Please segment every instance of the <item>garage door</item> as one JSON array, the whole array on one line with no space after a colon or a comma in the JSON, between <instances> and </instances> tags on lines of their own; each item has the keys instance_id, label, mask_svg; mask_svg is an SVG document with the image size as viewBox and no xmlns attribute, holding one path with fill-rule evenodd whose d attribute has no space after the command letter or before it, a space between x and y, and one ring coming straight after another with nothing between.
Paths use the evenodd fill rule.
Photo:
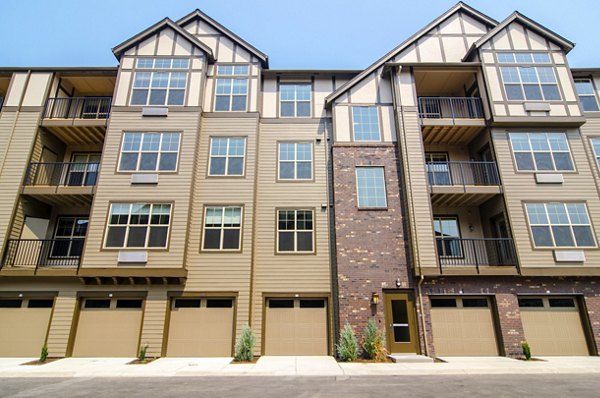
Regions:
<instances>
[{"instance_id":1,"label":"garage door","mask_svg":"<svg viewBox=\"0 0 600 398\"><path fill-rule=\"evenodd\" d=\"M327 343L327 301L323 299L277 299L267 299L265 327L265 355L297 355L316 356L328 354Z\"/></svg>"},{"instance_id":2,"label":"garage door","mask_svg":"<svg viewBox=\"0 0 600 398\"><path fill-rule=\"evenodd\" d=\"M208 299L190 298L176 298L172 300L167 345L167 356L178 357L228 357L232 355L234 320L234 312L233 299L212 298Z\"/></svg>"},{"instance_id":3,"label":"garage door","mask_svg":"<svg viewBox=\"0 0 600 398\"><path fill-rule=\"evenodd\" d=\"M466 298L431 297L431 317L434 347L437 356L499 356L493 312L488 298L476 298L472 297Z\"/></svg>"},{"instance_id":4,"label":"garage door","mask_svg":"<svg viewBox=\"0 0 600 398\"><path fill-rule=\"evenodd\" d=\"M121 298L105 299L89 298L83 300L78 322L73 349L73 357L136 357L138 353L142 316L142 308L143 300L138 298Z\"/></svg>"},{"instance_id":5,"label":"garage door","mask_svg":"<svg viewBox=\"0 0 600 398\"><path fill-rule=\"evenodd\" d=\"M575 298L569 297L519 297L519 304L525 337L531 348L532 355L541 356L566 356L589 355L588 347L582 324L580 312Z\"/></svg>"},{"instance_id":6,"label":"garage door","mask_svg":"<svg viewBox=\"0 0 600 398\"><path fill-rule=\"evenodd\" d=\"M52 298L21 298L17 299L0 299L0 357L38 357L45 342L52 312L53 302Z\"/></svg>"}]
</instances>

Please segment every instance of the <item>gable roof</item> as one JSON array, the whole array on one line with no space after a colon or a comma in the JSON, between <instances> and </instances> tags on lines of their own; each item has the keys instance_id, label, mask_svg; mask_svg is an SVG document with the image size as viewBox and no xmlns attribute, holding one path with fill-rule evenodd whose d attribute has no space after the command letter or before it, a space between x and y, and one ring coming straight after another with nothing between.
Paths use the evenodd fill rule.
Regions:
<instances>
[{"instance_id":1,"label":"gable roof","mask_svg":"<svg viewBox=\"0 0 600 398\"><path fill-rule=\"evenodd\" d=\"M234 33L198 9L183 17L176 22L181 27L185 25L196 18L200 18L210 25L210 26L241 46L259 59L264 68L268 68L268 56Z\"/></svg>"},{"instance_id":2,"label":"gable roof","mask_svg":"<svg viewBox=\"0 0 600 398\"><path fill-rule=\"evenodd\" d=\"M575 44L533 20L516 11L474 43L472 45L463 59L463 61L469 60L472 57L476 50L513 22L517 21L525 26L529 29L551 40L567 53L574 48Z\"/></svg>"},{"instance_id":3,"label":"gable roof","mask_svg":"<svg viewBox=\"0 0 600 398\"><path fill-rule=\"evenodd\" d=\"M164 18L164 19L113 48L112 51L119 61L124 52L138 43L157 33L161 30L167 27L172 29L194 45L202 50L207 56L212 63L215 60L211 48L200 41L195 37L176 24L169 18Z\"/></svg>"},{"instance_id":4,"label":"gable roof","mask_svg":"<svg viewBox=\"0 0 600 398\"><path fill-rule=\"evenodd\" d=\"M336 90L325 98L325 105L329 104L368 75L388 61L392 57L404 50L426 34L436 26L443 22L451 16L460 11L464 12L492 28L499 24L497 21L478 11L461 1L413 35L386 54L358 75L341 86Z\"/></svg>"}]
</instances>

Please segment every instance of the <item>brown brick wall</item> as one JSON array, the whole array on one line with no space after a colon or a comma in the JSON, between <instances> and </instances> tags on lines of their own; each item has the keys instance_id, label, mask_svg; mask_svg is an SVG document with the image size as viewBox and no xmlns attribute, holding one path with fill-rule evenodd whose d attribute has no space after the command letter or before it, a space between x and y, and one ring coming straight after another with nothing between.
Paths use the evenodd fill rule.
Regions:
<instances>
[{"instance_id":1,"label":"brown brick wall","mask_svg":"<svg viewBox=\"0 0 600 398\"><path fill-rule=\"evenodd\" d=\"M411 272L408 268L405 252L405 237L401 201L401 192L398 173L398 155L394 145L335 145L332 150L335 214L335 224L339 298L339 310L340 328L348 321L353 327L359 338L368 319L374 316L381 330L384 331L384 318L383 289L396 289L396 280L400 280L400 287L404 289L412 288ZM384 166L387 195L387 210L358 210L357 205L355 171L356 166L368 166ZM378 294L381 300L376 307L370 305L372 293Z\"/></svg>"}]
</instances>

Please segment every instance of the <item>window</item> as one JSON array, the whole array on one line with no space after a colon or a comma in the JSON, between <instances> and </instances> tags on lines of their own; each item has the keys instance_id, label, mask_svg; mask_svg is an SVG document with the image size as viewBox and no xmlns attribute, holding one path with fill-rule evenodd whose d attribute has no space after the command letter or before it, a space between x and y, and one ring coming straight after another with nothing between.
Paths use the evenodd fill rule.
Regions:
<instances>
[{"instance_id":1,"label":"window","mask_svg":"<svg viewBox=\"0 0 600 398\"><path fill-rule=\"evenodd\" d=\"M249 65L218 65L217 70L216 88L215 95L215 111L246 111L248 88L248 83ZM232 76L226 78L219 76Z\"/></svg>"},{"instance_id":2,"label":"window","mask_svg":"<svg viewBox=\"0 0 600 398\"><path fill-rule=\"evenodd\" d=\"M141 309L142 307L143 300L141 299L120 299L116 301L116 308L119 309Z\"/></svg>"},{"instance_id":3,"label":"window","mask_svg":"<svg viewBox=\"0 0 600 398\"><path fill-rule=\"evenodd\" d=\"M280 116L285 117L311 117L311 84L280 84Z\"/></svg>"},{"instance_id":4,"label":"window","mask_svg":"<svg viewBox=\"0 0 600 398\"><path fill-rule=\"evenodd\" d=\"M354 141L380 141L380 135L378 111L377 107L371 106L372 107L362 106L354 106L352 109L354 139Z\"/></svg>"},{"instance_id":5,"label":"window","mask_svg":"<svg viewBox=\"0 0 600 398\"><path fill-rule=\"evenodd\" d=\"M425 153L426 164L428 179L430 185L452 185L450 172L447 153Z\"/></svg>"},{"instance_id":6,"label":"window","mask_svg":"<svg viewBox=\"0 0 600 398\"><path fill-rule=\"evenodd\" d=\"M457 303L456 299L452 298L430 298L430 303L432 308L455 308L457 307Z\"/></svg>"},{"instance_id":7,"label":"window","mask_svg":"<svg viewBox=\"0 0 600 398\"><path fill-rule=\"evenodd\" d=\"M141 58L137 60L137 70L134 75L131 101L131 105L184 105L185 90L187 83L187 72L157 71L139 71L142 69L148 69L152 70L161 69L165 70L178 69L188 69L189 65L189 59L157 58Z\"/></svg>"},{"instance_id":8,"label":"window","mask_svg":"<svg viewBox=\"0 0 600 398\"><path fill-rule=\"evenodd\" d=\"M88 224L88 217L58 217L51 252L51 257L81 257L83 246Z\"/></svg>"},{"instance_id":9,"label":"window","mask_svg":"<svg viewBox=\"0 0 600 398\"><path fill-rule=\"evenodd\" d=\"M462 302L464 308L487 308L488 306L488 299L484 298L464 298L463 297Z\"/></svg>"},{"instance_id":10,"label":"window","mask_svg":"<svg viewBox=\"0 0 600 398\"><path fill-rule=\"evenodd\" d=\"M509 135L518 171L570 171L574 170L569 147L565 133L510 133Z\"/></svg>"},{"instance_id":11,"label":"window","mask_svg":"<svg viewBox=\"0 0 600 398\"><path fill-rule=\"evenodd\" d=\"M241 246L241 231L242 207L231 207L221 206L219 207L207 207L205 211L204 233L203 244L203 250L240 250Z\"/></svg>"},{"instance_id":12,"label":"window","mask_svg":"<svg viewBox=\"0 0 600 398\"><path fill-rule=\"evenodd\" d=\"M526 207L529 223L535 247L595 247L595 242L590 221L586 207L584 203L527 203Z\"/></svg>"},{"instance_id":13,"label":"window","mask_svg":"<svg viewBox=\"0 0 600 398\"><path fill-rule=\"evenodd\" d=\"M543 308L544 304L542 298L518 298L518 301L519 307L524 308Z\"/></svg>"},{"instance_id":14,"label":"window","mask_svg":"<svg viewBox=\"0 0 600 398\"><path fill-rule=\"evenodd\" d=\"M361 208L383 208L387 207L386 189L385 184L384 167L357 167L356 172L358 207Z\"/></svg>"},{"instance_id":15,"label":"window","mask_svg":"<svg viewBox=\"0 0 600 398\"><path fill-rule=\"evenodd\" d=\"M233 308L233 300L231 299L207 299L206 302L206 307L209 308Z\"/></svg>"},{"instance_id":16,"label":"window","mask_svg":"<svg viewBox=\"0 0 600 398\"><path fill-rule=\"evenodd\" d=\"M437 249L439 257L462 257L462 252L460 231L457 217L449 216L434 216L433 220Z\"/></svg>"},{"instance_id":17,"label":"window","mask_svg":"<svg viewBox=\"0 0 600 398\"><path fill-rule=\"evenodd\" d=\"M106 237L105 247L110 248L165 248L167 245L167 239L170 222L171 212L171 204L126 203L111 204Z\"/></svg>"},{"instance_id":18,"label":"window","mask_svg":"<svg viewBox=\"0 0 600 398\"><path fill-rule=\"evenodd\" d=\"M576 90L583 108L584 112L595 112L600 111L600 109L594 92L594 88L591 79L576 79L575 82Z\"/></svg>"},{"instance_id":19,"label":"window","mask_svg":"<svg viewBox=\"0 0 600 398\"><path fill-rule=\"evenodd\" d=\"M139 171L144 172L167 171L176 171L180 140L180 133L152 133L130 132L124 133L121 151L121 156L119 164L119 171Z\"/></svg>"},{"instance_id":20,"label":"window","mask_svg":"<svg viewBox=\"0 0 600 398\"><path fill-rule=\"evenodd\" d=\"M533 66L541 64L551 64L550 54L546 53L497 53L497 59L500 64L518 64L521 66L503 66L500 68L506 94L508 100L546 100L548 101L561 99L555 74L552 66Z\"/></svg>"},{"instance_id":21,"label":"window","mask_svg":"<svg viewBox=\"0 0 600 398\"><path fill-rule=\"evenodd\" d=\"M278 210L277 247L277 252L313 252L313 210Z\"/></svg>"},{"instance_id":22,"label":"window","mask_svg":"<svg viewBox=\"0 0 600 398\"><path fill-rule=\"evenodd\" d=\"M85 301L84 308L89 309L105 309L110 308L111 300L109 299L86 299Z\"/></svg>"},{"instance_id":23,"label":"window","mask_svg":"<svg viewBox=\"0 0 600 398\"><path fill-rule=\"evenodd\" d=\"M549 53L516 53L502 52L497 54L497 58L499 63L526 64L551 64L551 61Z\"/></svg>"},{"instance_id":24,"label":"window","mask_svg":"<svg viewBox=\"0 0 600 398\"><path fill-rule=\"evenodd\" d=\"M245 138L235 137L211 137L210 148L209 175L214 176L241 176L244 174Z\"/></svg>"},{"instance_id":25,"label":"window","mask_svg":"<svg viewBox=\"0 0 600 398\"><path fill-rule=\"evenodd\" d=\"M96 183L101 155L97 153L74 153L71 158L71 164L69 165L66 185L71 186L94 186Z\"/></svg>"},{"instance_id":26,"label":"window","mask_svg":"<svg viewBox=\"0 0 600 398\"><path fill-rule=\"evenodd\" d=\"M600 138L592 138L591 140L592 146L594 153L595 158L598 166L600 169Z\"/></svg>"},{"instance_id":27,"label":"window","mask_svg":"<svg viewBox=\"0 0 600 398\"><path fill-rule=\"evenodd\" d=\"M281 180L312 180L312 164L313 150L312 143L279 143L279 165L278 178Z\"/></svg>"}]
</instances>

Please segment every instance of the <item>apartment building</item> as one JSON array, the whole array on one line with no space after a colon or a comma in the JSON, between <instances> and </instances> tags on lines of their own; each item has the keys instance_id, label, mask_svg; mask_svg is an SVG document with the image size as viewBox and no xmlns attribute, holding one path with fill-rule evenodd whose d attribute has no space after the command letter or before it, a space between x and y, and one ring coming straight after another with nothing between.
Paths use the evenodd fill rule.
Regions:
<instances>
[{"instance_id":1,"label":"apartment building","mask_svg":"<svg viewBox=\"0 0 600 398\"><path fill-rule=\"evenodd\" d=\"M273 70L265 54L198 9L177 21L166 18L113 48L118 68L0 68L0 246L0 356L36 356L45 343L51 356L133 356L146 344L148 356L231 356L236 336L249 324L257 338L255 355L333 355L339 329L347 322L359 333L372 316L386 336L388 352L430 355L520 355L522 341L528 340L535 355L597 355L600 341L599 243L594 226L600 222L600 148L599 69L570 69L566 56L575 44L518 12L499 22L460 2L364 70Z\"/></svg>"}]
</instances>

